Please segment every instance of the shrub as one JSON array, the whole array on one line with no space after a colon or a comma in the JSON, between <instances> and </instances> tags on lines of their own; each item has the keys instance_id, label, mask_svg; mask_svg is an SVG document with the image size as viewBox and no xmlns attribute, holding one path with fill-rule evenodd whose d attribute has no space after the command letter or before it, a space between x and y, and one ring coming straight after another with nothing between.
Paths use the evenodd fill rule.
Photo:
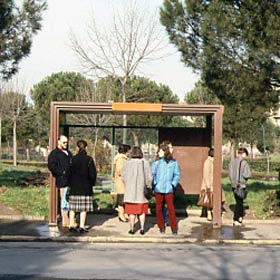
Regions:
<instances>
[{"instance_id":1,"label":"shrub","mask_svg":"<svg viewBox=\"0 0 280 280\"><path fill-rule=\"evenodd\" d=\"M247 158L246 160L248 163L252 171L259 172L266 172L267 168L267 161L265 158L261 159L253 159ZM280 162L270 161L270 165L269 167L271 172L279 172L280 170ZM230 161L229 159L225 159L223 162L223 168L224 170L228 170L229 161Z\"/></svg>"},{"instance_id":2,"label":"shrub","mask_svg":"<svg viewBox=\"0 0 280 280\"><path fill-rule=\"evenodd\" d=\"M269 190L271 191L267 191L266 198L264 202L264 206L263 210L270 216L280 216L280 190Z\"/></svg>"}]
</instances>

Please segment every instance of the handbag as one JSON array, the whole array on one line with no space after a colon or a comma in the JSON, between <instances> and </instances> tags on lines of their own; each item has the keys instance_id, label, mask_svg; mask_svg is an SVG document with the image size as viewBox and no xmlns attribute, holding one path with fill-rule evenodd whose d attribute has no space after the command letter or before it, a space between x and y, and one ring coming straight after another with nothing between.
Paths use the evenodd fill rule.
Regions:
<instances>
[{"instance_id":1,"label":"handbag","mask_svg":"<svg viewBox=\"0 0 280 280\"><path fill-rule=\"evenodd\" d=\"M208 208L208 209L212 209L213 208L213 204L212 193L210 190L204 191L206 190L202 190L200 194L199 199L197 203L198 206L202 206Z\"/></svg>"},{"instance_id":2,"label":"handbag","mask_svg":"<svg viewBox=\"0 0 280 280\"><path fill-rule=\"evenodd\" d=\"M247 189L240 186L240 185L236 185L238 186L234 189L234 194L240 198L242 199L246 199L248 191Z\"/></svg>"},{"instance_id":3,"label":"handbag","mask_svg":"<svg viewBox=\"0 0 280 280\"><path fill-rule=\"evenodd\" d=\"M239 169L239 173L238 184L236 188L235 187L233 191L235 195L242 199L246 199L248 191L247 189L242 187L240 184L240 175L241 165L242 159L240 162Z\"/></svg>"},{"instance_id":4,"label":"handbag","mask_svg":"<svg viewBox=\"0 0 280 280\"><path fill-rule=\"evenodd\" d=\"M148 200L150 200L151 199L153 195L153 191L152 187L151 187L146 184L146 180L144 168L144 161L142 162L143 172L144 180L145 184L144 189L144 197Z\"/></svg>"},{"instance_id":5,"label":"handbag","mask_svg":"<svg viewBox=\"0 0 280 280\"><path fill-rule=\"evenodd\" d=\"M145 186L144 189L144 195L146 199L150 200L151 199L153 195L153 191L151 187L147 186Z\"/></svg>"}]
</instances>

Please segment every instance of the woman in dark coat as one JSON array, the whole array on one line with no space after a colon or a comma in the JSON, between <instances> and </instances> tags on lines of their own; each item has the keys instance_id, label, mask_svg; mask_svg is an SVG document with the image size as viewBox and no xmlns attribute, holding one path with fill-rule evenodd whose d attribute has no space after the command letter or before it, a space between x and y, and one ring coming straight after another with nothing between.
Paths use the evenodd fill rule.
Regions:
<instances>
[{"instance_id":1,"label":"woman in dark coat","mask_svg":"<svg viewBox=\"0 0 280 280\"><path fill-rule=\"evenodd\" d=\"M80 233L88 231L85 227L86 214L93 211L93 202L92 198L93 192L92 188L95 184L97 174L95 164L92 157L88 156L86 152L87 142L83 140L79 140L77 143L78 150L78 154L73 157L72 161L72 165L70 171L70 191L69 200L70 220L70 224L69 231L75 231L75 212L80 212L80 226L78 230Z\"/></svg>"}]
</instances>

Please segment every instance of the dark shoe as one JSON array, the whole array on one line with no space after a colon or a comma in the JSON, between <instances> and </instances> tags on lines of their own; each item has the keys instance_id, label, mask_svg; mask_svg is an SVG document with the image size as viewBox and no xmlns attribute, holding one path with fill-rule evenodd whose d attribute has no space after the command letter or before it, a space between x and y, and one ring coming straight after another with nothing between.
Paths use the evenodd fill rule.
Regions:
<instances>
[{"instance_id":1,"label":"dark shoe","mask_svg":"<svg viewBox=\"0 0 280 280\"><path fill-rule=\"evenodd\" d=\"M143 235L145 234L144 228L143 230L140 230L140 234Z\"/></svg>"},{"instance_id":2,"label":"dark shoe","mask_svg":"<svg viewBox=\"0 0 280 280\"><path fill-rule=\"evenodd\" d=\"M178 232L177 229L173 229L175 230L172 230L172 234L177 235Z\"/></svg>"},{"instance_id":3,"label":"dark shoe","mask_svg":"<svg viewBox=\"0 0 280 280\"><path fill-rule=\"evenodd\" d=\"M124 218L124 219L119 217L119 221L122 222L128 222L128 220Z\"/></svg>"},{"instance_id":4,"label":"dark shoe","mask_svg":"<svg viewBox=\"0 0 280 280\"><path fill-rule=\"evenodd\" d=\"M78 231L80 233L86 233L90 231L85 228L79 228Z\"/></svg>"},{"instance_id":5,"label":"dark shoe","mask_svg":"<svg viewBox=\"0 0 280 280\"><path fill-rule=\"evenodd\" d=\"M69 232L77 232L77 229L73 227L70 227L68 228Z\"/></svg>"},{"instance_id":6,"label":"dark shoe","mask_svg":"<svg viewBox=\"0 0 280 280\"><path fill-rule=\"evenodd\" d=\"M128 234L129 232L129 234L134 235L135 234L134 230L129 230Z\"/></svg>"},{"instance_id":7,"label":"dark shoe","mask_svg":"<svg viewBox=\"0 0 280 280\"><path fill-rule=\"evenodd\" d=\"M161 234L165 233L165 228L160 228L160 233L163 233Z\"/></svg>"},{"instance_id":8,"label":"dark shoe","mask_svg":"<svg viewBox=\"0 0 280 280\"><path fill-rule=\"evenodd\" d=\"M207 217L207 209L204 207L202 207L201 213L200 217L205 218L203 217Z\"/></svg>"}]
</instances>

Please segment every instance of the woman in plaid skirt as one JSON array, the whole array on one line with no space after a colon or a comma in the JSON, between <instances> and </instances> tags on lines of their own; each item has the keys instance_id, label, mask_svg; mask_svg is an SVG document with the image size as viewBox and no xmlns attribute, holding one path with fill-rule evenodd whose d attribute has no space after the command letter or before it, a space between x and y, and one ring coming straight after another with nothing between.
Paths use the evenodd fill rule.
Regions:
<instances>
[{"instance_id":1,"label":"woman in plaid skirt","mask_svg":"<svg viewBox=\"0 0 280 280\"><path fill-rule=\"evenodd\" d=\"M92 188L95 184L97 174L95 164L92 157L88 156L86 152L87 146L87 142L83 140L79 140L77 143L78 150L78 154L73 157L70 172L70 192L69 199L70 221L69 231L76 231L75 226L75 213L80 211L80 225L77 231L81 233L89 231L85 227L86 216L87 212L93 212L93 200L92 198L93 192Z\"/></svg>"}]
</instances>

